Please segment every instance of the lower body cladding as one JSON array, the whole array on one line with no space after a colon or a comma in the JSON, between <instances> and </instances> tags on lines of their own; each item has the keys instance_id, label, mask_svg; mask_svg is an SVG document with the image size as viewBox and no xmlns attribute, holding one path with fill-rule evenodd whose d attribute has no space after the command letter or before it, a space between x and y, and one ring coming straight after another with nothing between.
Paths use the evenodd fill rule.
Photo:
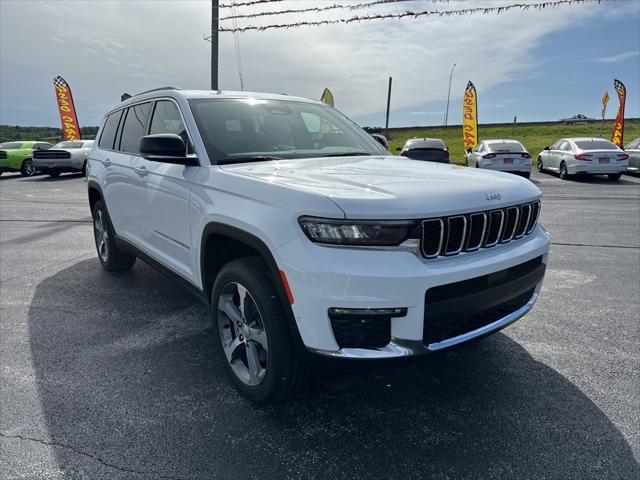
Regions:
<instances>
[{"instance_id":1,"label":"lower body cladding","mask_svg":"<svg viewBox=\"0 0 640 480\"><path fill-rule=\"evenodd\" d=\"M516 321L531 310L540 292L547 263L550 236L538 225L530 235L503 245L431 260L410 251L380 250L319 246L302 237L297 238L278 249L281 266L287 276L294 300L292 308L303 343L311 352L330 357L358 359L391 359L425 354L449 348L493 333Z\"/></svg>"},{"instance_id":2,"label":"lower body cladding","mask_svg":"<svg viewBox=\"0 0 640 480\"><path fill-rule=\"evenodd\" d=\"M604 164L585 162L571 162L567 164L567 172L571 175L579 174L600 175L624 173L627 169L627 161L617 162L612 161L609 163L602 163Z\"/></svg>"}]
</instances>

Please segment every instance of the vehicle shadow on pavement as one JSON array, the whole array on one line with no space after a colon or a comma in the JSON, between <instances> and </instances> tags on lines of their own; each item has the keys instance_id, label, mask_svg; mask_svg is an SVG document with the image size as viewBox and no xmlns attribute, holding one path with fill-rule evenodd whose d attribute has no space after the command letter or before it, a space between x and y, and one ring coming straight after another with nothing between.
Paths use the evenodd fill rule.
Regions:
<instances>
[{"instance_id":1,"label":"vehicle shadow on pavement","mask_svg":"<svg viewBox=\"0 0 640 480\"><path fill-rule=\"evenodd\" d=\"M230 385L212 346L212 331L206 308L193 299L184 289L140 262L126 275L111 275L101 270L96 258L74 264L38 284L29 311L30 344L40 400L59 468L71 478L330 478L564 478L638 478L640 471L629 446L614 424L582 391L553 369L534 360L524 348L500 333L479 343L407 367L367 372L357 387L337 395L313 386L289 404L259 408L241 398Z\"/></svg>"}]
</instances>

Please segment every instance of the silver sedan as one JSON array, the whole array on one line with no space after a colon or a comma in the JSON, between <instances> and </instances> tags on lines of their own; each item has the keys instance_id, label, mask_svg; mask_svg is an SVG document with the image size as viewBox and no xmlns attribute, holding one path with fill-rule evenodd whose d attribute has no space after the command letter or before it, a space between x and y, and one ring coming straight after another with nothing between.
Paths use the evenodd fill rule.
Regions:
<instances>
[{"instance_id":1,"label":"silver sedan","mask_svg":"<svg viewBox=\"0 0 640 480\"><path fill-rule=\"evenodd\" d=\"M551 170L558 173L561 179L565 180L576 174L597 174L608 175L610 180L615 181L621 177L621 173L627 170L628 156L624 151L608 140L600 138L565 138L559 140L550 147L546 147L537 157L537 166L539 171Z\"/></svg>"},{"instance_id":2,"label":"silver sedan","mask_svg":"<svg viewBox=\"0 0 640 480\"><path fill-rule=\"evenodd\" d=\"M465 155L465 165L471 167L482 168L519 174L529 179L531 166L531 156L522 144L516 140L502 139L498 140L486 140L482 142Z\"/></svg>"},{"instance_id":3,"label":"silver sedan","mask_svg":"<svg viewBox=\"0 0 640 480\"><path fill-rule=\"evenodd\" d=\"M625 145L625 153L629 155L627 172L636 174L640 173L640 137Z\"/></svg>"}]
</instances>

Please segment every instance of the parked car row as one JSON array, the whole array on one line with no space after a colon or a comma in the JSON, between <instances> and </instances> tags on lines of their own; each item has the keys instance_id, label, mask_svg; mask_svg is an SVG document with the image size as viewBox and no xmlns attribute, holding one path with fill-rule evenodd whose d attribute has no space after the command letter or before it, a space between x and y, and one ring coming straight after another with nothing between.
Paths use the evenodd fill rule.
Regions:
<instances>
[{"instance_id":1,"label":"parked car row","mask_svg":"<svg viewBox=\"0 0 640 480\"><path fill-rule=\"evenodd\" d=\"M564 180L578 174L607 175L611 181L617 181L625 171L632 173L640 173L640 138L633 140L622 149L606 139L598 138L565 138L558 141L538 154L536 164L539 172L554 171ZM519 141L511 139L484 140L466 153L464 163L467 167L488 169L513 173L529 179L531 168L531 155ZM449 149L441 139L431 138L413 138L406 141L403 147L398 149L401 156L417 160L444 163L450 163Z\"/></svg>"},{"instance_id":2,"label":"parked car row","mask_svg":"<svg viewBox=\"0 0 640 480\"><path fill-rule=\"evenodd\" d=\"M48 142L30 141L17 141L0 143L0 175L5 172L20 172L22 176L31 176L42 173L55 177L64 172L79 172L86 173L86 164L89 153L93 145L93 140L79 140L77 141L64 141L54 145Z\"/></svg>"}]
</instances>

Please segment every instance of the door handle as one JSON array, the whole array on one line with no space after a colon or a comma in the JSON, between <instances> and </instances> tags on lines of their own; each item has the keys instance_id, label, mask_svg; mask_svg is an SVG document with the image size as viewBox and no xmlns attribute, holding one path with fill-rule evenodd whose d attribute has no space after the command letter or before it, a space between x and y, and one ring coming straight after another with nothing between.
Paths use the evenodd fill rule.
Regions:
<instances>
[{"instance_id":1,"label":"door handle","mask_svg":"<svg viewBox=\"0 0 640 480\"><path fill-rule=\"evenodd\" d=\"M142 176L144 176L148 174L148 170L147 170L146 166L137 166L133 168L135 172Z\"/></svg>"},{"instance_id":2,"label":"door handle","mask_svg":"<svg viewBox=\"0 0 640 480\"><path fill-rule=\"evenodd\" d=\"M107 167L111 166L111 162L109 158L102 160L103 165Z\"/></svg>"}]
</instances>

